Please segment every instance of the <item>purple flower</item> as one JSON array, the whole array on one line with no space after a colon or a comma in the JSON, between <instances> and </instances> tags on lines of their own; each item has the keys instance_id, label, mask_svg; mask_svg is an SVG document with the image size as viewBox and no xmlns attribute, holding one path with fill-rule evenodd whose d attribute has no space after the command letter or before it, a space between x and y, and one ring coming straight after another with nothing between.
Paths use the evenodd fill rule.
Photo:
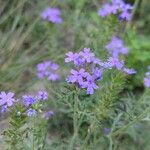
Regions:
<instances>
[{"instance_id":1,"label":"purple flower","mask_svg":"<svg viewBox=\"0 0 150 150\"><path fill-rule=\"evenodd\" d=\"M101 79L102 79L104 67L103 66L105 65L100 59L96 58L94 53L91 52L90 48L84 48L81 52L77 53L69 52L65 55L67 55L67 57L65 60L65 62L74 62L76 69L71 69L70 74L66 80L69 84L70 83L74 84L80 88L86 89L87 90L87 94L93 94L95 89L98 89L98 85L97 87L96 82L97 81Z\"/></svg>"},{"instance_id":2,"label":"purple flower","mask_svg":"<svg viewBox=\"0 0 150 150\"><path fill-rule=\"evenodd\" d=\"M98 14L99 15L102 17L105 17L112 14L117 14L115 15L119 14L119 18L124 20L129 21L131 20L131 11L133 8L130 4L126 4L123 0L112 0L112 1L111 3L107 3L102 6L103 7L99 9Z\"/></svg>"},{"instance_id":3,"label":"purple flower","mask_svg":"<svg viewBox=\"0 0 150 150\"><path fill-rule=\"evenodd\" d=\"M32 105L37 102L36 98L34 96L30 95L26 95L22 96L23 100L23 104L27 107Z\"/></svg>"},{"instance_id":4,"label":"purple flower","mask_svg":"<svg viewBox=\"0 0 150 150\"><path fill-rule=\"evenodd\" d=\"M45 91L39 91L37 95L37 99L40 100L47 100L48 98L48 93Z\"/></svg>"},{"instance_id":5,"label":"purple flower","mask_svg":"<svg viewBox=\"0 0 150 150\"><path fill-rule=\"evenodd\" d=\"M95 68L93 68L92 73L94 78L98 80L101 80L103 76L103 70L97 67Z\"/></svg>"},{"instance_id":6,"label":"purple flower","mask_svg":"<svg viewBox=\"0 0 150 150\"><path fill-rule=\"evenodd\" d=\"M65 58L65 62L68 63L68 62L72 62L76 65L78 66L82 64L83 62L83 60L81 59L79 54L77 53L70 52L66 53L67 58Z\"/></svg>"},{"instance_id":7,"label":"purple flower","mask_svg":"<svg viewBox=\"0 0 150 150\"><path fill-rule=\"evenodd\" d=\"M133 74L137 73L136 72L134 69L124 68L123 71L124 72L130 75Z\"/></svg>"},{"instance_id":8,"label":"purple flower","mask_svg":"<svg viewBox=\"0 0 150 150\"><path fill-rule=\"evenodd\" d=\"M132 19L132 14L128 11L124 11L119 15L119 19L129 21Z\"/></svg>"},{"instance_id":9,"label":"purple flower","mask_svg":"<svg viewBox=\"0 0 150 150\"><path fill-rule=\"evenodd\" d=\"M119 60L119 58L116 58L110 57L106 63L103 64L105 64L104 67L105 68L110 68L108 69L116 68L116 69L121 71L127 74L132 75L130 74L134 74L137 72L133 69L131 69L124 67L124 61L123 60Z\"/></svg>"},{"instance_id":10,"label":"purple flower","mask_svg":"<svg viewBox=\"0 0 150 150\"><path fill-rule=\"evenodd\" d=\"M150 76L149 78L147 77L144 78L144 83L145 87L150 87Z\"/></svg>"},{"instance_id":11,"label":"purple flower","mask_svg":"<svg viewBox=\"0 0 150 150\"><path fill-rule=\"evenodd\" d=\"M112 56L113 57L118 57L120 53L121 54L127 54L128 52L128 48L125 47L123 42L120 38L113 36L111 40L106 46L106 48L108 51Z\"/></svg>"},{"instance_id":12,"label":"purple flower","mask_svg":"<svg viewBox=\"0 0 150 150\"><path fill-rule=\"evenodd\" d=\"M60 67L55 63L51 63L51 68L52 70L56 70Z\"/></svg>"},{"instance_id":13,"label":"purple flower","mask_svg":"<svg viewBox=\"0 0 150 150\"><path fill-rule=\"evenodd\" d=\"M48 80L52 81L56 81L60 79L60 76L57 74L51 74L48 76Z\"/></svg>"},{"instance_id":14,"label":"purple flower","mask_svg":"<svg viewBox=\"0 0 150 150\"><path fill-rule=\"evenodd\" d=\"M48 21L53 23L58 24L62 23L63 21L61 17L61 13L59 9L57 8L47 7L41 14L41 18Z\"/></svg>"},{"instance_id":15,"label":"purple flower","mask_svg":"<svg viewBox=\"0 0 150 150\"><path fill-rule=\"evenodd\" d=\"M93 58L95 57L94 52L93 54L90 50L90 48L84 48L83 51L82 50L79 54L82 58L84 62L90 63L93 62Z\"/></svg>"},{"instance_id":16,"label":"purple flower","mask_svg":"<svg viewBox=\"0 0 150 150\"><path fill-rule=\"evenodd\" d=\"M31 116L36 116L37 112L35 109L29 108L31 109L28 109L26 113L28 115L26 116L33 117Z\"/></svg>"},{"instance_id":17,"label":"purple flower","mask_svg":"<svg viewBox=\"0 0 150 150\"><path fill-rule=\"evenodd\" d=\"M55 81L60 79L60 76L55 72L58 70L59 66L51 61L49 59L48 61L44 61L44 62L38 64L37 67L37 74L38 78L42 79L46 77L48 80Z\"/></svg>"},{"instance_id":18,"label":"purple flower","mask_svg":"<svg viewBox=\"0 0 150 150\"><path fill-rule=\"evenodd\" d=\"M54 113L53 111L47 111L46 113L45 111L44 118L46 119L48 119L55 114Z\"/></svg>"},{"instance_id":19,"label":"purple flower","mask_svg":"<svg viewBox=\"0 0 150 150\"><path fill-rule=\"evenodd\" d=\"M88 75L86 79L88 80L84 82L82 82L82 88L86 88L87 90L87 94L91 94L90 95L94 93L94 90L100 88L96 85L95 80L95 78L93 76L89 75L89 77Z\"/></svg>"},{"instance_id":20,"label":"purple flower","mask_svg":"<svg viewBox=\"0 0 150 150\"><path fill-rule=\"evenodd\" d=\"M105 64L105 68L110 68L108 69L115 68L119 70L121 70L124 66L124 61L122 60L120 60L117 58L110 57L106 63Z\"/></svg>"},{"instance_id":21,"label":"purple flower","mask_svg":"<svg viewBox=\"0 0 150 150\"><path fill-rule=\"evenodd\" d=\"M67 81L71 83L75 83L75 82L79 84L80 85L81 85L83 81L83 77L84 78L89 74L86 72L85 71L82 67L79 71L73 69L71 70L71 74L68 78Z\"/></svg>"},{"instance_id":22,"label":"purple flower","mask_svg":"<svg viewBox=\"0 0 150 150\"><path fill-rule=\"evenodd\" d=\"M8 107L12 106L15 101L16 103L16 100L14 98L14 93L10 92L7 93L2 91L0 94L0 106L7 105Z\"/></svg>"},{"instance_id":23,"label":"purple flower","mask_svg":"<svg viewBox=\"0 0 150 150\"><path fill-rule=\"evenodd\" d=\"M150 67L148 67L148 72L145 73L144 82L144 86L146 87L150 87Z\"/></svg>"},{"instance_id":24,"label":"purple flower","mask_svg":"<svg viewBox=\"0 0 150 150\"><path fill-rule=\"evenodd\" d=\"M111 129L110 128L106 128L106 126L103 130L104 134L107 135L110 133Z\"/></svg>"},{"instance_id":25,"label":"purple flower","mask_svg":"<svg viewBox=\"0 0 150 150\"><path fill-rule=\"evenodd\" d=\"M8 111L8 109L7 105L3 105L0 110L1 113L4 113Z\"/></svg>"},{"instance_id":26,"label":"purple flower","mask_svg":"<svg viewBox=\"0 0 150 150\"><path fill-rule=\"evenodd\" d=\"M113 5L107 3L105 4L104 4L102 8L98 10L98 14L102 17L105 17L111 14L112 6Z\"/></svg>"}]
</instances>

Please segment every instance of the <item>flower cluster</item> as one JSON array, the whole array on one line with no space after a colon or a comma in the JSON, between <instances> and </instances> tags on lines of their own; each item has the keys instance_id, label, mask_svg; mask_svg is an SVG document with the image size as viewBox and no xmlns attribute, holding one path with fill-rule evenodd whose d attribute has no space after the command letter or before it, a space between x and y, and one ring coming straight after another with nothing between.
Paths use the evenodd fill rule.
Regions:
<instances>
[{"instance_id":1,"label":"flower cluster","mask_svg":"<svg viewBox=\"0 0 150 150\"><path fill-rule=\"evenodd\" d=\"M146 87L150 87L150 65L148 68L148 72L145 73L144 82L144 86Z\"/></svg>"},{"instance_id":2,"label":"flower cluster","mask_svg":"<svg viewBox=\"0 0 150 150\"><path fill-rule=\"evenodd\" d=\"M128 47L127 49L124 45L124 42L119 38L115 36L113 36L111 40L106 46L105 48L106 48L113 58L114 57L119 57L120 54L124 54L124 55L128 54Z\"/></svg>"},{"instance_id":3,"label":"flower cluster","mask_svg":"<svg viewBox=\"0 0 150 150\"><path fill-rule=\"evenodd\" d=\"M58 65L49 60L48 61L44 61L44 62L38 64L37 67L37 77L41 79L46 78L49 80L54 81L61 79L60 78L60 77L57 73L57 71L59 67Z\"/></svg>"},{"instance_id":4,"label":"flower cluster","mask_svg":"<svg viewBox=\"0 0 150 150\"><path fill-rule=\"evenodd\" d=\"M125 61L118 59L120 58L115 57L111 57L109 58L108 58L107 62L104 63L103 67L106 68L110 69L114 68L127 74L132 75L130 74L134 74L137 72L133 69L130 69L125 67L124 62Z\"/></svg>"},{"instance_id":5,"label":"flower cluster","mask_svg":"<svg viewBox=\"0 0 150 150\"><path fill-rule=\"evenodd\" d=\"M63 21L61 17L61 13L59 9L57 8L56 8L49 7L45 9L41 14L41 18L48 21L53 23L58 24L62 23Z\"/></svg>"},{"instance_id":6,"label":"flower cluster","mask_svg":"<svg viewBox=\"0 0 150 150\"><path fill-rule=\"evenodd\" d=\"M29 116L35 116L39 110L40 110L42 106L42 102L48 99L48 93L46 91L42 90L41 90L39 91L38 91L36 95L23 95L22 97L23 103L21 103L24 107L26 111L25 112L26 115ZM3 113L8 111L10 106L11 107L15 104L13 103L19 102L19 100L15 100L14 97L15 94L11 92L5 93L7 92L2 91L0 94L0 112ZM17 115L20 115L20 113L19 111Z\"/></svg>"},{"instance_id":7,"label":"flower cluster","mask_svg":"<svg viewBox=\"0 0 150 150\"><path fill-rule=\"evenodd\" d=\"M102 6L103 7L99 9L98 13L101 17L105 17L111 14L119 14L119 19L129 21L133 18L132 17L131 11L133 8L130 4L126 4L123 0L112 0L112 2L111 3L107 3Z\"/></svg>"},{"instance_id":8,"label":"flower cluster","mask_svg":"<svg viewBox=\"0 0 150 150\"><path fill-rule=\"evenodd\" d=\"M16 95L12 92L9 92L7 93L3 91L0 93L0 101L1 113L3 113L7 111L9 109L7 108L13 106L14 103L18 101L14 99L14 95Z\"/></svg>"},{"instance_id":9,"label":"flower cluster","mask_svg":"<svg viewBox=\"0 0 150 150\"><path fill-rule=\"evenodd\" d=\"M22 97L23 101L23 105L25 106L27 110L26 111L26 115L29 116L34 116L38 113L36 112L40 110L42 105L42 101L44 101L48 99L48 93L45 91L40 91L35 95L23 95Z\"/></svg>"},{"instance_id":10,"label":"flower cluster","mask_svg":"<svg viewBox=\"0 0 150 150\"><path fill-rule=\"evenodd\" d=\"M93 54L90 50L90 48L84 48L81 52L77 53L69 52L66 54L67 58L65 58L65 62L67 63L69 62L73 62L76 68L75 69L71 69L70 73L72 74L67 78L67 82L70 83L77 85L79 87L87 90L87 94L93 94L95 89L97 89L99 88L96 83L96 81L102 79L103 71L102 64L103 64L99 59L95 57L94 52Z\"/></svg>"}]
</instances>

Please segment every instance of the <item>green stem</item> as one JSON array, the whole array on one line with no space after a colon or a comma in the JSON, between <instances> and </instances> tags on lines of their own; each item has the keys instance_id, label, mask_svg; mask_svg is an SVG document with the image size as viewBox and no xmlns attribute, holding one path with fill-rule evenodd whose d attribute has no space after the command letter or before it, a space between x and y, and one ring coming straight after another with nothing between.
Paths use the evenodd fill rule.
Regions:
<instances>
[{"instance_id":1,"label":"green stem","mask_svg":"<svg viewBox=\"0 0 150 150\"><path fill-rule=\"evenodd\" d=\"M48 129L48 124L47 126L48 122L47 122L45 129L45 131L43 141L42 149L44 150L45 149L46 141L47 134L48 132L47 133Z\"/></svg>"},{"instance_id":2,"label":"green stem","mask_svg":"<svg viewBox=\"0 0 150 150\"><path fill-rule=\"evenodd\" d=\"M113 144L113 142L111 136L109 136L109 142L110 142L109 146L109 150L112 150Z\"/></svg>"},{"instance_id":3,"label":"green stem","mask_svg":"<svg viewBox=\"0 0 150 150\"><path fill-rule=\"evenodd\" d=\"M34 136L35 126L35 117L33 117L33 137L32 146L32 150L36 150L35 149Z\"/></svg>"},{"instance_id":4,"label":"green stem","mask_svg":"<svg viewBox=\"0 0 150 150\"><path fill-rule=\"evenodd\" d=\"M78 135L78 125L79 127L78 122L78 113L77 115L78 107L78 101L79 101L77 92L76 91L74 100L73 113L73 122L74 134L71 140L68 150L72 150L76 139Z\"/></svg>"}]
</instances>

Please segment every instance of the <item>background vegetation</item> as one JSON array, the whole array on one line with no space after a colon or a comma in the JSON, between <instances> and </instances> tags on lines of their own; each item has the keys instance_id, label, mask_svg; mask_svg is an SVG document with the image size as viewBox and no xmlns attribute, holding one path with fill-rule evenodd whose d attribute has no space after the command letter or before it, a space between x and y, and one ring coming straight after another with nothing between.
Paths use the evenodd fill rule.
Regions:
<instances>
[{"instance_id":1,"label":"background vegetation","mask_svg":"<svg viewBox=\"0 0 150 150\"><path fill-rule=\"evenodd\" d=\"M98 150L150 150L150 90L143 87L143 80L144 74L147 70L147 66L150 65L150 13L150 0L141 0L133 1L127 0L133 4L137 2L137 7L135 11L133 21L127 24L123 22L119 25L118 21L112 17L104 19L97 15L97 10L102 6L103 0L82 0L78 1L74 0L45 0L41 1L37 0L1 0L0 3L0 85L0 91L13 91L19 95L26 92L35 91L45 86L51 96L47 106L56 113L49 121L47 131L46 145L45 149L50 150L56 149L61 150L65 149ZM78 51L85 47L90 47L98 57L104 60L107 56L105 46L111 38L116 33L124 39L125 43L130 50L129 55L125 59L127 66L137 69L138 74L131 77L124 77L124 75L118 72L106 72L105 78L99 85L104 85L97 91L95 95L87 96L79 90L69 86L65 86L65 76L69 68L64 61L65 53L69 51ZM36 64L48 59L53 60L60 65L62 77L61 81L54 83L36 79ZM62 17L64 21L61 25L55 25L41 20L40 15L41 11L48 6L59 7L62 12ZM111 131L108 135L104 131L108 129ZM74 107L74 100L76 101L78 107Z\"/></svg>"}]
</instances>

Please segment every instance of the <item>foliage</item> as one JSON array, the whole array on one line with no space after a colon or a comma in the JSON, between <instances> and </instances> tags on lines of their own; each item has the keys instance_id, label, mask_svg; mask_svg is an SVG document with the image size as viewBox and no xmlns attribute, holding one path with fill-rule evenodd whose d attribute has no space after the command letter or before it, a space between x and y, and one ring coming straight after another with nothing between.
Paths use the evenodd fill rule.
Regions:
<instances>
[{"instance_id":1,"label":"foliage","mask_svg":"<svg viewBox=\"0 0 150 150\"><path fill-rule=\"evenodd\" d=\"M0 25L0 91L5 91L12 90L19 95L25 92L34 92L44 87L49 93L49 99L46 103L47 109L54 110L54 115L47 120L42 117L42 113L34 117L28 117L24 114L26 110L20 103L10 109L11 114L8 114L9 126L3 133L4 145L6 149L19 150L54 150L67 150L65 149L74 150L80 149L83 150L139 150L150 150L149 140L150 118L150 90L143 87L143 78L150 61L149 49L150 45L149 40L149 16L148 1L132 1L136 6L133 11L134 19L130 22L120 21L113 15L106 18L102 18L98 16L97 11L102 5L104 1L99 1L81 0L77 2L76 0L57 0L32 1L24 0L20 1L14 0L5 0L0 3L0 17L1 15ZM68 74L70 67L65 64L64 60L65 54L69 51L77 52L85 47L90 47L93 51L102 61L106 61L109 55L106 50L105 46L111 39L113 35L118 36L123 39L129 50L128 56L120 56L129 67L135 68L137 75L129 76L115 69L106 70L101 81L98 82L99 89L92 95L87 95L85 90L79 88L73 84L67 84L65 79ZM36 77L36 65L41 62L48 59L53 60L60 65L60 70L61 80L54 82L49 81L45 79L41 80ZM63 23L59 25L44 21L40 17L40 13L44 10L46 6L57 7L62 11Z\"/></svg>"}]
</instances>

